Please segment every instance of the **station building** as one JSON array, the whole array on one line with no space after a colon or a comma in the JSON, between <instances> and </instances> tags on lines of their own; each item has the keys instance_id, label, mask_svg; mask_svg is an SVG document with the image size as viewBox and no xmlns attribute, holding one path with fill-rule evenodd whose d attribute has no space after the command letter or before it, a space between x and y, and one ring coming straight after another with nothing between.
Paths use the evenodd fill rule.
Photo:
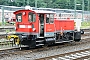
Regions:
<instances>
[{"instance_id":1,"label":"station building","mask_svg":"<svg viewBox=\"0 0 90 60\"><path fill-rule=\"evenodd\" d=\"M24 9L24 7L20 7L12 6L5 6L1 5L0 6L0 22L2 22L2 17L4 17L4 22L6 22L8 20L14 19L15 17L16 16L12 13L15 12L17 10ZM3 6L4 10L4 16L2 16L2 6Z\"/></svg>"},{"instance_id":2,"label":"station building","mask_svg":"<svg viewBox=\"0 0 90 60\"><path fill-rule=\"evenodd\" d=\"M36 10L37 9L38 10L42 10L53 11L57 13L57 17L61 18L59 19L64 19L68 18L72 19L81 19L82 21L82 10L76 10L76 18L75 17L75 10L69 9L61 9L55 8L57 9L49 8L40 8L30 7L31 9ZM15 18L14 14L12 13L17 10L25 9L25 7L21 7L11 6L4 6L4 14L3 18L4 16L4 21L10 20ZM86 21L90 20L90 12L88 11L84 11L83 14L83 19ZM1 7L4 5L0 5L0 18L0 22L2 22L2 11Z\"/></svg>"}]
</instances>

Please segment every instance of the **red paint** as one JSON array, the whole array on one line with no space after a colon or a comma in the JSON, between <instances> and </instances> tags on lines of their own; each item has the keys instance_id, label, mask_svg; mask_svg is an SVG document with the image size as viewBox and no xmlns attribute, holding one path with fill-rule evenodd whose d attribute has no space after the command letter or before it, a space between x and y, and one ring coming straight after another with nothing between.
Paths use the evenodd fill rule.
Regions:
<instances>
[{"instance_id":1,"label":"red paint","mask_svg":"<svg viewBox=\"0 0 90 60\"><path fill-rule=\"evenodd\" d=\"M28 32L28 33L32 32L39 33L40 28L39 30L39 28L40 24L39 26L40 23L38 14L31 10L20 10L13 13L15 14L22 13L22 22L16 22L16 32ZM44 24L44 32L50 32L61 31L64 30L62 31L69 30L74 30L74 20L66 19L54 19L54 23L46 23L46 17L45 13L43 13L44 15L44 21L45 19ZM28 19L28 13L30 12L34 12L32 13L36 14L36 21L34 22L29 22ZM34 28L28 28L28 25L32 25L33 23L35 30L34 32L33 29ZM19 25L24 25L27 27L25 28L20 28ZM24 12L24 13L23 14L23 12Z\"/></svg>"},{"instance_id":2,"label":"red paint","mask_svg":"<svg viewBox=\"0 0 90 60\"><path fill-rule=\"evenodd\" d=\"M59 19L55 20L56 31L65 30L74 30L74 20L69 20L71 19L67 20L69 19L64 20L66 19L62 20L64 19Z\"/></svg>"}]
</instances>

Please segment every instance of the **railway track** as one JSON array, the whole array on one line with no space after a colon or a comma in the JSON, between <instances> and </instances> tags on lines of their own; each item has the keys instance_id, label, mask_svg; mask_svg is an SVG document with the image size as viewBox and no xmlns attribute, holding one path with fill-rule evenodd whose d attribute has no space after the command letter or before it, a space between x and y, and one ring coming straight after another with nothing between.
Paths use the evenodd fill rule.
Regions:
<instances>
[{"instance_id":1,"label":"railway track","mask_svg":"<svg viewBox=\"0 0 90 60\"><path fill-rule=\"evenodd\" d=\"M23 54L23 52L28 51L26 49L28 48L24 46L23 48L22 46L22 51L18 48L20 47L14 47L10 49L11 48L5 49L0 50L0 59L4 58L5 57L9 57L14 55L18 55ZM23 51L23 50L24 50L25 51Z\"/></svg>"},{"instance_id":2,"label":"railway track","mask_svg":"<svg viewBox=\"0 0 90 60\"><path fill-rule=\"evenodd\" d=\"M36 47L38 48L27 50L26 49L21 51L20 52L19 48L15 49L3 50L0 51L0 56L1 60L3 56L3 59L5 57L9 57L19 55L24 55L35 52L40 52L45 51L52 50L60 48L62 48L70 46L77 46L77 45L90 43L90 38L87 38L82 40L79 42L75 42L77 43L73 42L69 43L57 44L53 46L51 46L40 48ZM82 35L85 36L90 36L90 34L85 34L87 35Z\"/></svg>"},{"instance_id":3,"label":"railway track","mask_svg":"<svg viewBox=\"0 0 90 60\"><path fill-rule=\"evenodd\" d=\"M14 26L0 26L0 29L14 29L16 27Z\"/></svg>"},{"instance_id":4,"label":"railway track","mask_svg":"<svg viewBox=\"0 0 90 60\"><path fill-rule=\"evenodd\" d=\"M88 39L87 41L84 41L73 43L74 44L70 43L65 44L67 43L58 45L50 46L41 48L39 47L38 49L38 47L34 49L26 50L25 48L25 51L23 47L22 49L24 50L20 51L18 46L18 48L17 48L5 50L1 50L0 53L0 58L4 57L2 58L7 57L19 55L24 55L29 53L36 52L45 51L52 50L56 49L70 46L74 46L87 43L90 43L90 41Z\"/></svg>"},{"instance_id":5,"label":"railway track","mask_svg":"<svg viewBox=\"0 0 90 60\"><path fill-rule=\"evenodd\" d=\"M71 52L67 53L58 55L48 57L37 59L35 60L80 60L85 59L89 57L90 57L90 49L84 49L86 50L82 50Z\"/></svg>"},{"instance_id":6,"label":"railway track","mask_svg":"<svg viewBox=\"0 0 90 60\"><path fill-rule=\"evenodd\" d=\"M0 37L3 36L7 35L8 34L14 34L15 32L15 26L6 26L4 27L0 27Z\"/></svg>"}]
</instances>

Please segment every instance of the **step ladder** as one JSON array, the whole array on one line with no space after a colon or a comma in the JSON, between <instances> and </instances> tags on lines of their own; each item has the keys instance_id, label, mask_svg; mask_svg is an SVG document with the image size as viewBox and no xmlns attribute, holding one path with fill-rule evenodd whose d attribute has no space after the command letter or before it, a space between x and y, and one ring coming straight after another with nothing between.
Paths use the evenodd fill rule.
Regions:
<instances>
[{"instance_id":1,"label":"step ladder","mask_svg":"<svg viewBox=\"0 0 90 60\"><path fill-rule=\"evenodd\" d=\"M45 44L36 44L36 46L43 46Z\"/></svg>"},{"instance_id":2,"label":"step ladder","mask_svg":"<svg viewBox=\"0 0 90 60\"><path fill-rule=\"evenodd\" d=\"M36 40L36 46L43 46L44 44L44 40L40 39L42 40Z\"/></svg>"}]
</instances>

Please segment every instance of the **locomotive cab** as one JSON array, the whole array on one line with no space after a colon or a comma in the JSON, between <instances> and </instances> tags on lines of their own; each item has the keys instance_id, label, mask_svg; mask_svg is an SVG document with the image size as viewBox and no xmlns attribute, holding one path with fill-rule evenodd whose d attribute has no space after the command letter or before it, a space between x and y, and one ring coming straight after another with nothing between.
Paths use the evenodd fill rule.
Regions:
<instances>
[{"instance_id":1,"label":"locomotive cab","mask_svg":"<svg viewBox=\"0 0 90 60\"><path fill-rule=\"evenodd\" d=\"M54 13L46 13L44 11L42 15L42 13L38 13L39 17L39 22L40 26L39 24L40 28L39 29L40 33L39 37L53 37L54 35L54 31L56 30L52 28L56 27L54 25Z\"/></svg>"},{"instance_id":2,"label":"locomotive cab","mask_svg":"<svg viewBox=\"0 0 90 60\"><path fill-rule=\"evenodd\" d=\"M41 38L46 39L49 37L50 38L54 37L55 30L54 27L55 29L54 20L54 16L55 12L50 11L46 11L32 10L19 10L15 12L14 13L16 17L16 35L18 35L22 44L31 46L34 45L35 46L36 45L38 40L43 40L39 38L43 37ZM44 39L43 41L45 41Z\"/></svg>"},{"instance_id":3,"label":"locomotive cab","mask_svg":"<svg viewBox=\"0 0 90 60\"><path fill-rule=\"evenodd\" d=\"M37 23L38 27L36 30L38 29L38 33L37 38L41 38L42 37L43 38L54 37L54 30L55 32L54 26L55 28L54 23L54 16L55 12L49 11L37 10L33 10L35 11L38 18L36 19L38 22L37 21L38 25Z\"/></svg>"}]
</instances>

